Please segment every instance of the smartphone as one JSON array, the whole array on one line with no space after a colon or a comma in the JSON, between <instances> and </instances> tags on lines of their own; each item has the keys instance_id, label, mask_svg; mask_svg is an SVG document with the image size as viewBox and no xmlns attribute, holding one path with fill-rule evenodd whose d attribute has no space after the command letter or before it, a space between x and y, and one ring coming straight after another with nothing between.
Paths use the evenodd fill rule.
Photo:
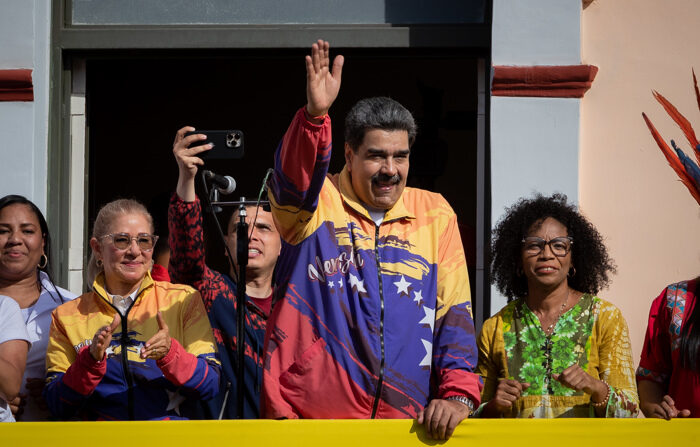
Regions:
<instances>
[{"instance_id":1,"label":"smartphone","mask_svg":"<svg viewBox=\"0 0 700 447\"><path fill-rule=\"evenodd\" d=\"M189 146L194 147L210 143L214 145L212 149L199 153L197 156L204 160L239 159L243 157L244 153L244 139L243 132L239 130L197 130L193 132L187 132L185 136L196 134L205 134L208 139L196 141Z\"/></svg>"}]
</instances>

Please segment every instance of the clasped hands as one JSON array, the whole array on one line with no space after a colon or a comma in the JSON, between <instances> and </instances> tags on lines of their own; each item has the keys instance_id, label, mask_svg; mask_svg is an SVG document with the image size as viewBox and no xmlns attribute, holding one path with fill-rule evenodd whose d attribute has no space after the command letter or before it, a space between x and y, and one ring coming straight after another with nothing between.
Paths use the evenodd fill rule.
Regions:
<instances>
[{"instance_id":1,"label":"clasped hands","mask_svg":"<svg viewBox=\"0 0 700 447\"><path fill-rule=\"evenodd\" d=\"M690 417L691 413L689 409L679 409L677 408L674 400L668 395L664 395L660 402L656 403L652 402L647 403L642 409L646 417L654 417L669 420L673 418L685 418Z\"/></svg>"}]
</instances>

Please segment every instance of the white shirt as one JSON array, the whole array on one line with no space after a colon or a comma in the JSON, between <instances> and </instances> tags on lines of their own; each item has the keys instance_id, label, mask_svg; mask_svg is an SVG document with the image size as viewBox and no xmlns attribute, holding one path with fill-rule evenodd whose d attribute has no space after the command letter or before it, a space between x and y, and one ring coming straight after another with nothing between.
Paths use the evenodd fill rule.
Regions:
<instances>
[{"instance_id":1,"label":"white shirt","mask_svg":"<svg viewBox=\"0 0 700 447\"><path fill-rule=\"evenodd\" d=\"M364 204L365 207L373 221L375 222L376 226L380 226L381 225L383 221L385 216L386 210L383 210L370 207L368 205Z\"/></svg>"},{"instance_id":2,"label":"white shirt","mask_svg":"<svg viewBox=\"0 0 700 447\"><path fill-rule=\"evenodd\" d=\"M32 306L20 310L32 345L27 358L27 363L20 392L27 394L26 382L27 378L36 378L45 379L46 373L46 352L48 344L51 321L51 314L54 309L63 303L74 299L76 295L64 289L55 287L46 273L40 271L41 291L39 298ZM41 410L32 398L28 398L20 419L22 421L48 421L51 413L47 410Z\"/></svg>"},{"instance_id":3,"label":"white shirt","mask_svg":"<svg viewBox=\"0 0 700 447\"><path fill-rule=\"evenodd\" d=\"M122 317L125 317L129 308L134 301L140 289L138 289L131 294L127 296L113 295L108 292L107 293L112 301L112 303L119 311Z\"/></svg>"},{"instance_id":4,"label":"white shirt","mask_svg":"<svg viewBox=\"0 0 700 447\"><path fill-rule=\"evenodd\" d=\"M19 306L15 300L4 295L0 295L0 344L13 340L23 340L30 342L29 336L26 329ZM7 402L0 398L0 422L14 422L15 420Z\"/></svg>"}]
</instances>

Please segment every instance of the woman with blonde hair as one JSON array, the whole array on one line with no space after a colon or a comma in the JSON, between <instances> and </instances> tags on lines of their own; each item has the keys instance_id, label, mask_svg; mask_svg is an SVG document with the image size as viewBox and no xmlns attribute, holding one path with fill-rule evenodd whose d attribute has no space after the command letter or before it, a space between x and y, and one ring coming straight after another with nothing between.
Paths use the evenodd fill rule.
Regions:
<instances>
[{"instance_id":1,"label":"woman with blonde hair","mask_svg":"<svg viewBox=\"0 0 700 447\"><path fill-rule=\"evenodd\" d=\"M121 199L109 203L100 210L96 218L90 243L92 254L88 273L94 276L92 290L72 302L60 306L54 311L47 357L47 383L44 394L53 414L62 419L80 417L85 419L115 420L180 419L179 407L187 398L209 399L218 391L220 367L215 355L214 341L207 315L198 292L187 286L155 281L150 276L153 248L157 240L151 217L143 205L133 200Z\"/></svg>"}]
</instances>

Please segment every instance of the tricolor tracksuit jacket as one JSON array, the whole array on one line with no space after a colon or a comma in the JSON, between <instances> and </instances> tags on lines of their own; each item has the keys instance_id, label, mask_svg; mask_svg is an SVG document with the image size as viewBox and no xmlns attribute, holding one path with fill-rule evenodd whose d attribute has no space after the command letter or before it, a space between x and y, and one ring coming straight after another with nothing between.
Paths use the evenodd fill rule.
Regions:
<instances>
[{"instance_id":1,"label":"tricolor tracksuit jacket","mask_svg":"<svg viewBox=\"0 0 700 447\"><path fill-rule=\"evenodd\" d=\"M220 363L216 358L212 331L199 293L188 286L155 281L147 274L135 301L112 336L112 340L103 360L95 361L89 352L89 347L98 328L111 324L117 311L110 303L104 288L104 274L100 273L93 285L93 291L58 307L53 312L47 356L47 381L44 391L44 396L53 415L61 419L79 418L105 420L180 419L179 406L187 399L210 399L219 389ZM171 337L171 348L166 356L158 360L140 358L140 349L160 329L155 314L162 313Z\"/></svg>"},{"instance_id":2,"label":"tricolor tracksuit jacket","mask_svg":"<svg viewBox=\"0 0 700 447\"><path fill-rule=\"evenodd\" d=\"M377 227L353 191L348 171L326 177L331 151L331 125L328 116L320 126L307 122L301 109L296 115L276 153L271 202L276 223L283 238L283 252L277 264L279 297L267 326L262 409L265 418L413 418L432 399L464 394L478 404L481 383L474 371L477 360L467 269L455 213L441 195L408 187Z\"/></svg>"}]
</instances>

